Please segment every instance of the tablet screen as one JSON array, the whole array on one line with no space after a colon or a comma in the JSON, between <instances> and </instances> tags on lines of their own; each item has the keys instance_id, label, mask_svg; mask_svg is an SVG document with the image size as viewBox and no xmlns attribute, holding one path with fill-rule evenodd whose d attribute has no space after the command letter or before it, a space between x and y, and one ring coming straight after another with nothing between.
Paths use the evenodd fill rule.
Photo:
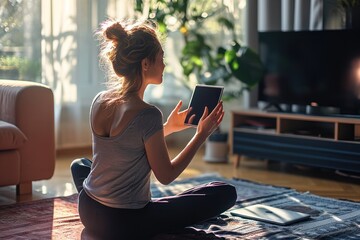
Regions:
<instances>
[{"instance_id":1,"label":"tablet screen","mask_svg":"<svg viewBox=\"0 0 360 240\"><path fill-rule=\"evenodd\" d=\"M202 85L198 84L200 85L196 85L194 90L189 104L189 108L192 107L192 109L190 113L189 111L185 119L185 124L192 125L197 125L204 111L205 107L206 106L207 106L209 110L209 114L210 114L220 100L223 92L224 87L222 86L206 85ZM195 113L195 117L192 123L189 123L189 118Z\"/></svg>"}]
</instances>

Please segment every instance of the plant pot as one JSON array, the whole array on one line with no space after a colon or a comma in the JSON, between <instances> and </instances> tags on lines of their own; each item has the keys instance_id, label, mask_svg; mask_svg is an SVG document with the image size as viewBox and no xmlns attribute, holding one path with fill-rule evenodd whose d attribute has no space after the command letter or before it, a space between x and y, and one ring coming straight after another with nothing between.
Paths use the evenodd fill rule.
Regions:
<instances>
[{"instance_id":1,"label":"plant pot","mask_svg":"<svg viewBox=\"0 0 360 240\"><path fill-rule=\"evenodd\" d=\"M205 154L203 158L204 161L209 162L224 163L228 162L228 157L229 147L227 142L217 142L207 141L205 144Z\"/></svg>"},{"instance_id":2,"label":"plant pot","mask_svg":"<svg viewBox=\"0 0 360 240\"><path fill-rule=\"evenodd\" d=\"M17 68L7 67L2 67L4 66L0 67L0 79L9 79L14 80L19 79L19 70Z\"/></svg>"},{"instance_id":3,"label":"plant pot","mask_svg":"<svg viewBox=\"0 0 360 240\"><path fill-rule=\"evenodd\" d=\"M228 159L229 147L227 139L227 133L213 133L206 142L205 145L205 154L203 158L204 161L209 162L224 163L228 162Z\"/></svg>"}]
</instances>

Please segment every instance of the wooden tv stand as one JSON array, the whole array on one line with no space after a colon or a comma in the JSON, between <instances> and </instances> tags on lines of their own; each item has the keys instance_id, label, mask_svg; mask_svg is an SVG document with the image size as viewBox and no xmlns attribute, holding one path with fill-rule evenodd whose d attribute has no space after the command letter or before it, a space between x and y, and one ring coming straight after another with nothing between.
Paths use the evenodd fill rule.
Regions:
<instances>
[{"instance_id":1,"label":"wooden tv stand","mask_svg":"<svg viewBox=\"0 0 360 240\"><path fill-rule=\"evenodd\" d=\"M360 118L332 117L301 114L285 113L275 113L256 110L245 110L241 111L232 111L232 117L230 131L230 144L232 154L236 154L235 166L238 167L241 156L247 156L256 158L274 160L319 167L356 172L360 172Z\"/></svg>"}]
</instances>

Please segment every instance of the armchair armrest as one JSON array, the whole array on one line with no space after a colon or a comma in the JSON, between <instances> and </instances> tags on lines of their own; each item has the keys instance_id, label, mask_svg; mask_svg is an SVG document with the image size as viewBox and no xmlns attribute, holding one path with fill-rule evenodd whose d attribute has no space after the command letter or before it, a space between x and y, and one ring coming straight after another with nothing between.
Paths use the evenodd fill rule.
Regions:
<instances>
[{"instance_id":1,"label":"armchair armrest","mask_svg":"<svg viewBox=\"0 0 360 240\"><path fill-rule=\"evenodd\" d=\"M28 141L24 145L19 148L21 162L20 173L20 183L27 183L36 180L48 179L53 176L55 165L55 138L54 115L54 102L53 93L51 89L45 85L29 81L7 80L0 80L0 120L10 123L18 127L24 134Z\"/></svg>"}]
</instances>

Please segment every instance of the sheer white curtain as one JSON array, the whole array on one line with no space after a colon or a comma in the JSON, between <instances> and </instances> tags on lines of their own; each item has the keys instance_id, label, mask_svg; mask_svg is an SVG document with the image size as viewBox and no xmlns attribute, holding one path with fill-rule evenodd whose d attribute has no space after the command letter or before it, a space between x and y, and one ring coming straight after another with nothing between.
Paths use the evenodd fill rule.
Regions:
<instances>
[{"instance_id":1,"label":"sheer white curtain","mask_svg":"<svg viewBox=\"0 0 360 240\"><path fill-rule=\"evenodd\" d=\"M246 44L254 49L258 49L258 31L272 31L276 30L281 31L318 30L323 30L323 0L247 0L245 11L245 40ZM257 91L255 88L248 97L248 106L252 107L256 106L257 98Z\"/></svg>"},{"instance_id":2,"label":"sheer white curtain","mask_svg":"<svg viewBox=\"0 0 360 240\"><path fill-rule=\"evenodd\" d=\"M55 97L55 109L56 143L57 148L63 148L89 146L91 143L91 133L89 123L89 110L91 102L96 93L103 89L105 76L98 66L98 43L94 37L94 33L100 22L104 20L108 17L120 17L120 14L126 15L131 8L127 8L128 1L105 0L101 1L91 0L65 0L61 1L53 0L42 0L41 4L42 16L42 82L48 85L53 89Z\"/></svg>"},{"instance_id":3,"label":"sheer white curtain","mask_svg":"<svg viewBox=\"0 0 360 240\"><path fill-rule=\"evenodd\" d=\"M287 31L296 30L294 31L303 30L318 30L322 29L323 21L323 0L271 0L273 1L265 0L259 0L258 11L258 15L259 23L258 27L259 31L278 30Z\"/></svg>"},{"instance_id":4,"label":"sheer white curtain","mask_svg":"<svg viewBox=\"0 0 360 240\"><path fill-rule=\"evenodd\" d=\"M257 35L258 31L270 31L274 30L285 31L312 30L323 30L323 0L247 0L245 11L245 19L244 23L245 27L245 41L247 45L257 49Z\"/></svg>"}]
</instances>

